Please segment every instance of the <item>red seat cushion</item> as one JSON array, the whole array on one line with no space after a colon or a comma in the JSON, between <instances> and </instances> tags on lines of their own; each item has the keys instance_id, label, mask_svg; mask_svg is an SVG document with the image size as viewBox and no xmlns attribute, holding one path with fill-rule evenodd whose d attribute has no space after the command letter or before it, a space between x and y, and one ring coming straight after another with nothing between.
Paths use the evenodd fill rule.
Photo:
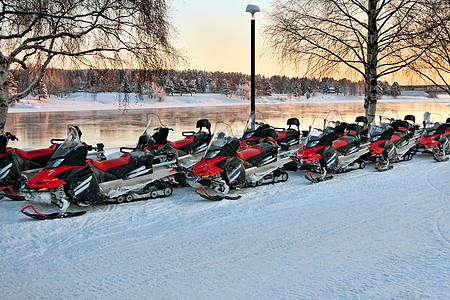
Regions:
<instances>
[{"instance_id":1,"label":"red seat cushion","mask_svg":"<svg viewBox=\"0 0 450 300\"><path fill-rule=\"evenodd\" d=\"M348 145L348 139L344 137L341 137L333 141L332 146L335 149L341 148L342 147Z\"/></svg>"},{"instance_id":2,"label":"red seat cushion","mask_svg":"<svg viewBox=\"0 0 450 300\"><path fill-rule=\"evenodd\" d=\"M131 156L129 153L125 153L118 158L100 161L96 160L91 160L91 163L96 167L101 170L106 171L114 167L127 164L129 161Z\"/></svg>"},{"instance_id":3,"label":"red seat cushion","mask_svg":"<svg viewBox=\"0 0 450 300\"><path fill-rule=\"evenodd\" d=\"M240 150L237 151L237 156L243 160L247 160L247 159L256 155L261 154L261 147L258 145L254 145L252 146L248 146L247 148Z\"/></svg>"},{"instance_id":4,"label":"red seat cushion","mask_svg":"<svg viewBox=\"0 0 450 300\"><path fill-rule=\"evenodd\" d=\"M400 134L398 133L393 133L393 134L390 140L393 142L394 142L400 139Z\"/></svg>"},{"instance_id":5,"label":"red seat cushion","mask_svg":"<svg viewBox=\"0 0 450 300\"><path fill-rule=\"evenodd\" d=\"M42 156L46 155L51 154L55 151L57 145L56 144L52 144L50 147L42 149L39 149L26 151L19 149L14 149L15 152L22 157L28 160L30 160L33 158Z\"/></svg>"},{"instance_id":6,"label":"red seat cushion","mask_svg":"<svg viewBox=\"0 0 450 300\"><path fill-rule=\"evenodd\" d=\"M193 136L195 135L190 135L185 138L181 140L177 141L168 141L169 144L173 147L177 149L179 149L183 146L187 145L194 142L195 137Z\"/></svg>"}]
</instances>

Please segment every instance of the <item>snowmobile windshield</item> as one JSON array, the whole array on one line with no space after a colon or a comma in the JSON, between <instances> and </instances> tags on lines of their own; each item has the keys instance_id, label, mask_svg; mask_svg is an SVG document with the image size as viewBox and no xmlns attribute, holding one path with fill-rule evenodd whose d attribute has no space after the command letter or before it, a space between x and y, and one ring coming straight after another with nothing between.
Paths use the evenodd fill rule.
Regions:
<instances>
[{"instance_id":1,"label":"snowmobile windshield","mask_svg":"<svg viewBox=\"0 0 450 300\"><path fill-rule=\"evenodd\" d=\"M389 124L395 121L400 119L396 110L389 109L384 111L383 112L379 117L379 120L380 124L387 123L385 124Z\"/></svg>"},{"instance_id":2,"label":"snowmobile windshield","mask_svg":"<svg viewBox=\"0 0 450 300\"><path fill-rule=\"evenodd\" d=\"M330 110L326 118L323 125L324 130L327 133L334 131L335 128L341 124L345 123L342 116L340 112L334 110Z\"/></svg>"},{"instance_id":3,"label":"snowmobile windshield","mask_svg":"<svg viewBox=\"0 0 450 300\"><path fill-rule=\"evenodd\" d=\"M321 138L327 134L321 129L316 128L312 128L309 133L306 143L306 147L309 148L310 148L314 147L318 145Z\"/></svg>"},{"instance_id":4,"label":"snowmobile windshield","mask_svg":"<svg viewBox=\"0 0 450 300\"><path fill-rule=\"evenodd\" d=\"M158 130L160 128L165 128L167 127L163 125L158 115L156 114L148 114L147 119L147 124L145 128L143 133L145 134L149 132L147 132L150 128L150 131L154 130Z\"/></svg>"},{"instance_id":5,"label":"snowmobile windshield","mask_svg":"<svg viewBox=\"0 0 450 300\"><path fill-rule=\"evenodd\" d=\"M54 168L60 165L61 162L71 153L80 147L84 146L80 139L79 132L77 128L73 126L69 126L68 131L68 135L64 141L57 149L53 154L45 167L50 168Z\"/></svg>"},{"instance_id":6,"label":"snowmobile windshield","mask_svg":"<svg viewBox=\"0 0 450 300\"><path fill-rule=\"evenodd\" d=\"M230 125L219 121L216 125L213 137L210 143L205 155L205 159L211 159L216 157L221 151L223 152L227 145L228 145L234 141L237 141L237 139L234 135Z\"/></svg>"},{"instance_id":7,"label":"snowmobile windshield","mask_svg":"<svg viewBox=\"0 0 450 300\"><path fill-rule=\"evenodd\" d=\"M425 136L431 136L435 134L437 128L443 123L443 119L441 115L437 113L432 113L426 112L424 115L424 132Z\"/></svg>"},{"instance_id":8,"label":"snowmobile windshield","mask_svg":"<svg viewBox=\"0 0 450 300\"><path fill-rule=\"evenodd\" d=\"M374 123L372 123L370 127L369 137L369 141L372 142L379 140L382 134L387 128L387 124L377 125Z\"/></svg>"},{"instance_id":9,"label":"snowmobile windshield","mask_svg":"<svg viewBox=\"0 0 450 300\"><path fill-rule=\"evenodd\" d=\"M424 132L425 136L430 136L434 135L437 129L441 124L438 122L434 122L436 123L429 123L425 125L425 129Z\"/></svg>"},{"instance_id":10,"label":"snowmobile windshield","mask_svg":"<svg viewBox=\"0 0 450 300\"><path fill-rule=\"evenodd\" d=\"M252 137L260 131L262 131L264 125L265 126L269 126L264 119L263 115L259 112L255 112L255 114L252 114L248 120L246 124L242 138L243 139L247 139ZM260 129L259 131L257 130Z\"/></svg>"}]
</instances>

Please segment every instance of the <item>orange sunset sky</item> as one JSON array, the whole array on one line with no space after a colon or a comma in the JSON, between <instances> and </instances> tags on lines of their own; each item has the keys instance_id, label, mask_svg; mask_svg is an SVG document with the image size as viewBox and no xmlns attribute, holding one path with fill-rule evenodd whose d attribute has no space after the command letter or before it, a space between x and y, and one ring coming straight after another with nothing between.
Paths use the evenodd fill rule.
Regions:
<instances>
[{"instance_id":1,"label":"orange sunset sky","mask_svg":"<svg viewBox=\"0 0 450 300\"><path fill-rule=\"evenodd\" d=\"M267 0L250 1L245 0L172 0L168 2L172 8L171 20L178 32L174 39L175 44L188 59L188 64L180 66L179 69L196 69L210 71L239 72L250 75L250 14L245 12L247 4L259 5L261 11L256 16L256 73L269 77L275 75L285 75L290 77L303 76L304 74L301 70L297 71L293 68L283 68L277 63L276 58L271 56L264 43L264 39L262 35L262 29L267 19L266 13L271 9L271 1ZM382 80L397 81L401 84L423 84L422 80L401 74L397 74L392 78L387 77ZM343 74L336 74L334 78L350 77Z\"/></svg>"}]
</instances>

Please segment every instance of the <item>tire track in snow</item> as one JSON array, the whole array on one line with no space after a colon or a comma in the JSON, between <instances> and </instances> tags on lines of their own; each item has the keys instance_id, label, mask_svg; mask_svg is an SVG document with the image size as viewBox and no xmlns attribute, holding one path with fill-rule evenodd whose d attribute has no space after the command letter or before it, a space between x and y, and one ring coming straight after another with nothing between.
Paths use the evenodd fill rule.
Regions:
<instances>
[{"instance_id":1,"label":"tire track in snow","mask_svg":"<svg viewBox=\"0 0 450 300\"><path fill-rule=\"evenodd\" d=\"M431 178L433 178L433 173L437 170L445 168L448 168L448 162L444 162L438 163L436 162L438 165L427 172L426 177L428 185L430 186L441 194L441 196L444 200L448 200L448 185L445 184L437 186L435 183ZM450 238L447 238L442 228L443 227L442 222L443 217L448 217L449 211L447 207L444 207L438 214L435 218L434 225L434 231L438 238L441 241L448 246L450 245Z\"/></svg>"}]
</instances>

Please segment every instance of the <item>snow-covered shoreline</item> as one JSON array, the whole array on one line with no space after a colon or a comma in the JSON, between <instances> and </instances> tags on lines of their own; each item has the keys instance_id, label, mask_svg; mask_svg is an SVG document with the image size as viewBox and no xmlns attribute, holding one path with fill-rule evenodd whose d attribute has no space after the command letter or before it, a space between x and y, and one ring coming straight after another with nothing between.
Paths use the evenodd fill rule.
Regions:
<instances>
[{"instance_id":1,"label":"snow-covered shoreline","mask_svg":"<svg viewBox=\"0 0 450 300\"><path fill-rule=\"evenodd\" d=\"M104 110L117 110L122 108L118 101L123 95L116 93L100 93L96 95L88 93L75 93L70 95L65 99L53 97L47 100L42 101L31 98L22 99L19 103L11 105L9 113L44 112L69 111ZM145 97L141 101L135 94L130 94L128 109L164 108L183 107L208 106L249 105L249 101L240 99L235 97L229 98L224 95L216 94L200 94L177 96L166 96L162 102ZM307 104L322 103L363 103L364 96L349 96L329 94L319 94L308 99L304 96L299 98L289 97L286 95L265 96L256 100L257 104L280 104L303 103ZM435 102L450 103L450 95L439 95L439 98L428 98L424 92L414 91L404 91L402 96L396 98L385 96L379 102Z\"/></svg>"}]
</instances>

